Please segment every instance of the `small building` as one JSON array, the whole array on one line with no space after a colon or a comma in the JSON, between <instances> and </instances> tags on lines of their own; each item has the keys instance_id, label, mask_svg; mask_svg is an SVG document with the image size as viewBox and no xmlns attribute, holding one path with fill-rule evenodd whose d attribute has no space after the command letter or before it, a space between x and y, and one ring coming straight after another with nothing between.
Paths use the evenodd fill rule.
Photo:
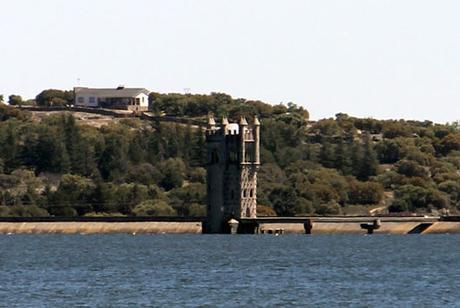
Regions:
<instances>
[{"instance_id":1,"label":"small building","mask_svg":"<svg viewBox=\"0 0 460 308\"><path fill-rule=\"evenodd\" d=\"M98 88L76 87L74 89L75 101L75 106L82 107L105 108L139 111L146 110L148 109L148 96L150 92L144 88L125 88L123 85L116 88Z\"/></svg>"}]
</instances>

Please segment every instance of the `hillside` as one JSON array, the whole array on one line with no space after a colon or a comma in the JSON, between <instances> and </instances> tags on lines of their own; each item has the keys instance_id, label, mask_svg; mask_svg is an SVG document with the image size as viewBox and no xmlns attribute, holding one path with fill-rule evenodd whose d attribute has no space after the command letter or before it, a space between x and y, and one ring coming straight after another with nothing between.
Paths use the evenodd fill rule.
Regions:
<instances>
[{"instance_id":1,"label":"hillside","mask_svg":"<svg viewBox=\"0 0 460 308\"><path fill-rule=\"evenodd\" d=\"M361 119L338 113L335 118L309 122L306 110L294 104L272 106L263 102L232 98L226 94L197 95L163 94L154 93L149 96L152 113L204 120L210 111L217 117L225 115L235 120L241 115L251 117L256 114L261 118L262 164L259 174L258 209L260 215L271 215L416 213L453 214L460 212L460 133L456 125L439 125L428 122ZM136 118L111 120L107 118L67 112L40 114L24 111L0 104L0 216L167 215L200 216L205 214L206 184L204 164L206 156L203 131L195 126L154 121L147 121Z\"/></svg>"}]
</instances>

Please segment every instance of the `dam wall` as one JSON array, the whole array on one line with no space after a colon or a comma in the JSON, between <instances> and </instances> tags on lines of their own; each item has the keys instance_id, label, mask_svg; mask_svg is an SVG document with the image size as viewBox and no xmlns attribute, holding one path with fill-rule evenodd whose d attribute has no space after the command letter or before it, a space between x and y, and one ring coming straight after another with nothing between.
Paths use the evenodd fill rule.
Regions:
<instances>
[{"instance_id":1,"label":"dam wall","mask_svg":"<svg viewBox=\"0 0 460 308\"><path fill-rule=\"evenodd\" d=\"M375 230L372 234L444 234L449 233L456 234L460 234L460 222L435 222L425 230L421 230L417 233L417 227L421 224L417 222L388 222L382 224L379 229ZM313 224L310 234L314 235L317 234L365 234L368 232L362 229L359 223L349 222L338 223L324 222L318 222ZM304 224L298 223L282 223L278 224L262 223L256 233L266 234L264 233L305 234L306 232Z\"/></svg>"},{"instance_id":2,"label":"dam wall","mask_svg":"<svg viewBox=\"0 0 460 308\"><path fill-rule=\"evenodd\" d=\"M177 234L185 233L194 234L202 234L202 218L166 217L29 217L2 217L0 220L0 234L41 234L52 233L75 234L99 234L118 233L141 234L164 234L162 233Z\"/></svg>"},{"instance_id":3,"label":"dam wall","mask_svg":"<svg viewBox=\"0 0 460 308\"><path fill-rule=\"evenodd\" d=\"M24 218L14 217L8 218L2 217L0 221L0 234L102 234L117 233L140 234L199 234L203 233L204 218L164 217L50 217ZM376 220L376 217L296 217L276 218L265 218L243 219L238 222L240 227L237 233L256 234L309 234L313 235L330 234L365 234L369 231L362 226L372 226ZM438 217L402 217L398 218L380 217L378 227L371 233L379 234L460 234L460 219L445 219Z\"/></svg>"},{"instance_id":4,"label":"dam wall","mask_svg":"<svg viewBox=\"0 0 460 308\"><path fill-rule=\"evenodd\" d=\"M183 233L194 234L202 234L202 222L111 222L0 222L0 234L44 234L51 233L74 234L99 234L118 233L141 234L161 234L165 233L172 234L179 234Z\"/></svg>"},{"instance_id":5,"label":"dam wall","mask_svg":"<svg viewBox=\"0 0 460 308\"><path fill-rule=\"evenodd\" d=\"M239 222L243 225L239 229L241 233L274 234L287 234L291 233L304 234L364 234L368 233L377 234L439 234L444 233L460 234L460 219L453 218L433 217L293 217L277 218L274 217L270 218L266 218L246 219ZM368 231L369 227L372 231Z\"/></svg>"}]
</instances>

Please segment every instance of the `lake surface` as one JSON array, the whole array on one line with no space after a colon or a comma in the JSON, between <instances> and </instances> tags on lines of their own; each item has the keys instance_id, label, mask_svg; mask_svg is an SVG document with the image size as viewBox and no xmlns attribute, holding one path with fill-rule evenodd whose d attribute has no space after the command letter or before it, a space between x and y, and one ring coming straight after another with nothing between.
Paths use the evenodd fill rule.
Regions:
<instances>
[{"instance_id":1,"label":"lake surface","mask_svg":"<svg viewBox=\"0 0 460 308\"><path fill-rule=\"evenodd\" d=\"M310 236L306 235L132 235L115 235L0 235L0 306L9 307L130 306L232 306L369 306L373 307L414 306L460 306L460 235L377 235L369 236L347 235Z\"/></svg>"}]
</instances>

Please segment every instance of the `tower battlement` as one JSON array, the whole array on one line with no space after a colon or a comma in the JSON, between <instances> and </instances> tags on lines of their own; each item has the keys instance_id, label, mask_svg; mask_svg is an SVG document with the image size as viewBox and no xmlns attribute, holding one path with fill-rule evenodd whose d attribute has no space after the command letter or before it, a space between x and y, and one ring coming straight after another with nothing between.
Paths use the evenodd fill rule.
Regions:
<instances>
[{"instance_id":1,"label":"tower battlement","mask_svg":"<svg viewBox=\"0 0 460 308\"><path fill-rule=\"evenodd\" d=\"M219 233L225 232L225 223L231 218L255 218L257 203L257 173L260 162L260 123L256 116L250 125L245 118L241 117L239 123L229 123L228 118L223 118L220 124L216 124L214 118L209 117L206 131L207 157L207 216L208 232Z\"/></svg>"}]
</instances>

